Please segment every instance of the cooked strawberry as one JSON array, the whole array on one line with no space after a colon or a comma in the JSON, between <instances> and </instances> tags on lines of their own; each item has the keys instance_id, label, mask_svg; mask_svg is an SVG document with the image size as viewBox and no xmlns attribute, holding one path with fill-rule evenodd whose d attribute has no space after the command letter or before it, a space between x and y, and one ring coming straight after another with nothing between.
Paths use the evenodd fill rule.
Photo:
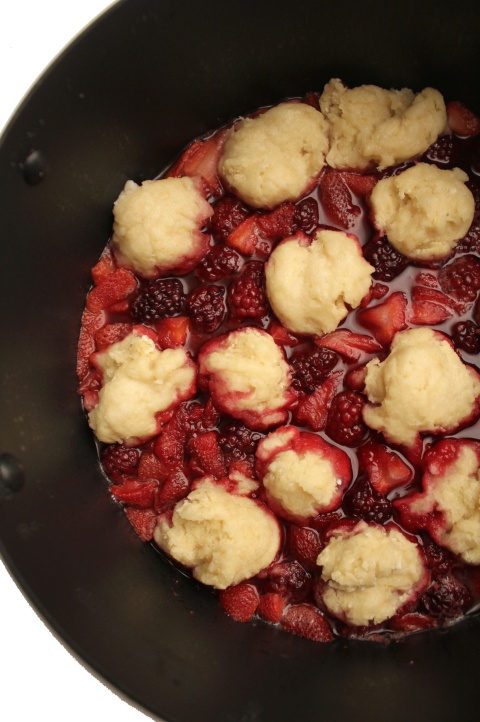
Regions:
<instances>
[{"instance_id":1,"label":"cooked strawberry","mask_svg":"<svg viewBox=\"0 0 480 722\"><path fill-rule=\"evenodd\" d=\"M103 312L97 313L93 313L85 308L82 315L77 354L77 364L76 368L78 379L81 381L87 374L89 370L89 357L96 351L95 336L96 332L105 325L106 317Z\"/></svg>"},{"instance_id":2,"label":"cooked strawberry","mask_svg":"<svg viewBox=\"0 0 480 722\"><path fill-rule=\"evenodd\" d=\"M458 101L449 101L446 106L447 112L447 121L450 128L455 134L464 137L471 137L480 133L480 118L462 103Z\"/></svg>"},{"instance_id":3,"label":"cooked strawberry","mask_svg":"<svg viewBox=\"0 0 480 722\"><path fill-rule=\"evenodd\" d=\"M136 479L130 479L118 485L113 485L110 490L113 496L120 501L136 508L148 508L152 507L155 493L158 487L158 481L154 480L141 481Z\"/></svg>"},{"instance_id":4,"label":"cooked strawberry","mask_svg":"<svg viewBox=\"0 0 480 722\"><path fill-rule=\"evenodd\" d=\"M256 611L259 604L259 596L256 587L247 583L243 582L232 587L220 591L218 596L220 604L226 614L236 621L241 622L246 622L250 621Z\"/></svg>"},{"instance_id":5,"label":"cooked strawberry","mask_svg":"<svg viewBox=\"0 0 480 722\"><path fill-rule=\"evenodd\" d=\"M325 618L317 608L310 604L302 603L303 604L291 605L286 609L280 621L282 628L293 634L303 637L312 641L321 642L328 642L333 639L333 635L329 625Z\"/></svg>"},{"instance_id":6,"label":"cooked strawberry","mask_svg":"<svg viewBox=\"0 0 480 722\"><path fill-rule=\"evenodd\" d=\"M221 130L208 139L201 141L197 141L189 146L178 161L170 170L167 175L177 177L188 176L190 177L201 176L205 182L208 193L215 195L220 195L223 189L217 174L218 163L226 138L226 130Z\"/></svg>"},{"instance_id":7,"label":"cooked strawberry","mask_svg":"<svg viewBox=\"0 0 480 722\"><path fill-rule=\"evenodd\" d=\"M327 170L323 175L320 181L319 188L319 198L325 213L329 220L341 228L346 230L352 228L356 223L361 211L359 207L353 203L350 191L345 181L339 172L332 170Z\"/></svg>"},{"instance_id":8,"label":"cooked strawberry","mask_svg":"<svg viewBox=\"0 0 480 722\"><path fill-rule=\"evenodd\" d=\"M115 270L115 262L108 246L103 252L97 264L92 269L92 278L95 285L97 286Z\"/></svg>"},{"instance_id":9,"label":"cooked strawberry","mask_svg":"<svg viewBox=\"0 0 480 722\"><path fill-rule=\"evenodd\" d=\"M357 312L357 319L360 324L369 330L377 341L384 346L388 346L397 332L406 328L407 324L406 319L407 301L406 297L402 292L398 291L391 294L384 302L372 307L362 309Z\"/></svg>"},{"instance_id":10,"label":"cooked strawberry","mask_svg":"<svg viewBox=\"0 0 480 722\"><path fill-rule=\"evenodd\" d=\"M409 483L412 479L413 475L413 471L402 459L399 455L384 445L371 438L359 448L357 453L360 469L367 472L370 483L378 493L385 495L395 488Z\"/></svg>"},{"instance_id":11,"label":"cooked strawberry","mask_svg":"<svg viewBox=\"0 0 480 722\"><path fill-rule=\"evenodd\" d=\"M297 422L301 424L307 423L313 431L319 431L325 428L327 421L329 409L338 387L340 385L343 372L338 371L330 374L324 383L315 389L313 393L301 399L294 413Z\"/></svg>"},{"instance_id":12,"label":"cooked strawberry","mask_svg":"<svg viewBox=\"0 0 480 722\"><path fill-rule=\"evenodd\" d=\"M162 485L156 491L154 502L154 507L156 512L161 513L181 500L188 494L190 487L190 482L181 470L173 470L169 475Z\"/></svg>"},{"instance_id":13,"label":"cooked strawberry","mask_svg":"<svg viewBox=\"0 0 480 722\"><path fill-rule=\"evenodd\" d=\"M377 176L371 174L361 175L349 172L342 172L341 175L344 180L351 191L356 194L363 197L370 195L378 180Z\"/></svg>"},{"instance_id":14,"label":"cooked strawberry","mask_svg":"<svg viewBox=\"0 0 480 722\"><path fill-rule=\"evenodd\" d=\"M375 354L382 350L382 346L375 340L371 337L366 335L355 333L346 329L338 329L321 337L315 338L315 344L321 347L334 350L349 361L356 362L360 360L364 354Z\"/></svg>"},{"instance_id":15,"label":"cooked strawberry","mask_svg":"<svg viewBox=\"0 0 480 722\"><path fill-rule=\"evenodd\" d=\"M356 391L363 392L365 388L365 383L367 371L366 364L362 364L351 370L345 375L344 384L349 388Z\"/></svg>"},{"instance_id":16,"label":"cooked strawberry","mask_svg":"<svg viewBox=\"0 0 480 722\"><path fill-rule=\"evenodd\" d=\"M189 466L196 473L202 475L210 475L219 478L226 476L227 471L222 450L219 443L218 432L214 431L210 431L193 438L188 442L188 451L191 456Z\"/></svg>"},{"instance_id":17,"label":"cooked strawberry","mask_svg":"<svg viewBox=\"0 0 480 722\"><path fill-rule=\"evenodd\" d=\"M154 451L162 463L171 469L177 469L183 466L184 456L184 448L186 440L186 432L183 426L183 419L181 418L179 408L172 418L164 427L154 446Z\"/></svg>"},{"instance_id":18,"label":"cooked strawberry","mask_svg":"<svg viewBox=\"0 0 480 722\"><path fill-rule=\"evenodd\" d=\"M432 628L436 626L435 622L431 617L426 614L415 612L411 612L393 617L389 624L389 625L393 630L408 633Z\"/></svg>"},{"instance_id":19,"label":"cooked strawberry","mask_svg":"<svg viewBox=\"0 0 480 722\"><path fill-rule=\"evenodd\" d=\"M292 203L285 203L269 213L257 215L257 225L262 235L270 240L275 241L283 239L293 234L296 229L296 219L297 207Z\"/></svg>"},{"instance_id":20,"label":"cooked strawberry","mask_svg":"<svg viewBox=\"0 0 480 722\"><path fill-rule=\"evenodd\" d=\"M293 347L302 343L302 341L288 332L278 321L272 320L267 329L267 330L274 339L277 344L281 346L288 346Z\"/></svg>"},{"instance_id":21,"label":"cooked strawberry","mask_svg":"<svg viewBox=\"0 0 480 722\"><path fill-rule=\"evenodd\" d=\"M257 219L257 215L251 215L239 224L226 238L226 244L246 256L251 256L254 252L257 245L260 235Z\"/></svg>"},{"instance_id":22,"label":"cooked strawberry","mask_svg":"<svg viewBox=\"0 0 480 722\"><path fill-rule=\"evenodd\" d=\"M138 464L137 474L139 479L143 481L150 479L154 479L158 481L164 481L170 473L168 469L153 452L143 451Z\"/></svg>"},{"instance_id":23,"label":"cooked strawberry","mask_svg":"<svg viewBox=\"0 0 480 722\"><path fill-rule=\"evenodd\" d=\"M429 288L422 286L414 286L411 292L412 302L409 322L416 325L435 325L443 322L452 317L454 312L452 300L441 291L433 288Z\"/></svg>"},{"instance_id":24,"label":"cooked strawberry","mask_svg":"<svg viewBox=\"0 0 480 722\"><path fill-rule=\"evenodd\" d=\"M275 624L279 622L283 614L286 604L284 597L278 593L272 592L268 592L261 595L257 611L259 615L268 621Z\"/></svg>"},{"instance_id":25,"label":"cooked strawberry","mask_svg":"<svg viewBox=\"0 0 480 722\"><path fill-rule=\"evenodd\" d=\"M157 516L152 509L141 509L127 506L123 509L135 531L142 540L147 542L152 540L157 520Z\"/></svg>"},{"instance_id":26,"label":"cooked strawberry","mask_svg":"<svg viewBox=\"0 0 480 722\"><path fill-rule=\"evenodd\" d=\"M289 546L294 557L299 560L302 565L308 570L315 571L317 567L316 561L322 547L322 543L319 536L318 531L308 527L303 527L291 525L289 529Z\"/></svg>"},{"instance_id":27,"label":"cooked strawberry","mask_svg":"<svg viewBox=\"0 0 480 722\"><path fill-rule=\"evenodd\" d=\"M158 322L156 326L158 342L161 349L172 348L185 345L190 331L190 322L187 316L177 316L170 318L166 318Z\"/></svg>"},{"instance_id":28,"label":"cooked strawberry","mask_svg":"<svg viewBox=\"0 0 480 722\"><path fill-rule=\"evenodd\" d=\"M86 305L88 310L94 313L107 309L121 301L123 301L135 291L137 284L135 277L131 272L123 268L116 270L105 278L100 284L92 289L87 297Z\"/></svg>"},{"instance_id":29,"label":"cooked strawberry","mask_svg":"<svg viewBox=\"0 0 480 722\"><path fill-rule=\"evenodd\" d=\"M95 339L97 350L102 350L109 346L122 340L132 331L132 323L116 323L108 324L95 333Z\"/></svg>"}]
</instances>

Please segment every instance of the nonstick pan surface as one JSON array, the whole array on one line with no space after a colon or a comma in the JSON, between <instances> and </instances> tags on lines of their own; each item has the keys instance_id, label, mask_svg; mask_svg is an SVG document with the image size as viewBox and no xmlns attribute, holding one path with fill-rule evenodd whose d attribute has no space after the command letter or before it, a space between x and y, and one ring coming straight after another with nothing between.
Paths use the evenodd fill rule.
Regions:
<instances>
[{"instance_id":1,"label":"nonstick pan surface","mask_svg":"<svg viewBox=\"0 0 480 722\"><path fill-rule=\"evenodd\" d=\"M238 625L224 616L210 593L176 572L136 538L118 508L110 501L96 462L95 449L75 392L74 362L80 315L88 283L88 272L109 235L111 205L126 178L150 178L192 138L238 114L321 85L334 74L351 84L369 81L383 86L438 87L448 97L458 97L480 111L476 73L479 59L477 3L407 2L392 6L379 2L281 3L244 2L241 7L219 2L196 3L124 0L76 41L39 83L11 123L0 147L0 186L3 207L2 322L2 398L1 451L13 455L22 466L23 486L0 499L1 555L25 594L68 647L110 684L152 714L175 722L301 720L478 719L479 619L472 619L444 632L419 635L386 647L349 641L323 647L279 632L262 624ZM37 165L26 163L34 149Z\"/></svg>"}]
</instances>

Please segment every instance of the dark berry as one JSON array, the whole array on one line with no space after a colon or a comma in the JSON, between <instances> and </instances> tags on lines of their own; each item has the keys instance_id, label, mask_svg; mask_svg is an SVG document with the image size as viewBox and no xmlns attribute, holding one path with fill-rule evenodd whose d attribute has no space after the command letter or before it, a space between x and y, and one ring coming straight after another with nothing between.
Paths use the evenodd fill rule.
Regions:
<instances>
[{"instance_id":1,"label":"dark berry","mask_svg":"<svg viewBox=\"0 0 480 722\"><path fill-rule=\"evenodd\" d=\"M475 206L475 211L478 212L480 211L480 188L479 183L471 180L467 181L466 185L472 193L474 198Z\"/></svg>"},{"instance_id":2,"label":"dark berry","mask_svg":"<svg viewBox=\"0 0 480 722\"><path fill-rule=\"evenodd\" d=\"M362 519L367 522L371 522L380 524L384 524L392 516L392 507L391 502L376 491L372 486L366 477L360 477L350 489L345 493L343 507L345 512L349 515L355 518Z\"/></svg>"},{"instance_id":3,"label":"dark berry","mask_svg":"<svg viewBox=\"0 0 480 722\"><path fill-rule=\"evenodd\" d=\"M325 381L328 375L338 363L340 357L333 351L326 348L321 348L315 347L294 353L290 359L290 363L292 370L292 384L294 388L308 394L313 393L313 391Z\"/></svg>"},{"instance_id":4,"label":"dark berry","mask_svg":"<svg viewBox=\"0 0 480 722\"><path fill-rule=\"evenodd\" d=\"M240 200L231 196L225 196L214 204L214 213L210 222L210 227L213 237L218 241L225 241L229 234L243 221L251 215L251 212L244 206Z\"/></svg>"},{"instance_id":5,"label":"dark berry","mask_svg":"<svg viewBox=\"0 0 480 722\"><path fill-rule=\"evenodd\" d=\"M406 161L394 166L390 166L386 168L379 173L379 178L382 179L399 175L401 173L414 165L414 161Z\"/></svg>"},{"instance_id":6,"label":"dark berry","mask_svg":"<svg viewBox=\"0 0 480 722\"><path fill-rule=\"evenodd\" d=\"M220 430L219 443L222 450L228 456L238 459L244 459L248 454L253 454L259 441L263 436L261 433L253 431L239 423L233 422L227 424Z\"/></svg>"},{"instance_id":7,"label":"dark berry","mask_svg":"<svg viewBox=\"0 0 480 722\"><path fill-rule=\"evenodd\" d=\"M443 135L438 138L426 151L424 155L424 160L440 165L443 167L449 166L453 164L454 144L454 140L452 135Z\"/></svg>"},{"instance_id":8,"label":"dark berry","mask_svg":"<svg viewBox=\"0 0 480 722\"><path fill-rule=\"evenodd\" d=\"M299 229L307 233L317 226L319 222L319 212L318 205L315 199L311 197L309 197L297 203L296 208L296 212L294 218L296 224Z\"/></svg>"},{"instance_id":9,"label":"dark berry","mask_svg":"<svg viewBox=\"0 0 480 722\"><path fill-rule=\"evenodd\" d=\"M425 609L427 613L433 617L448 618L454 618L463 614L468 610L472 603L472 597L469 591L464 584L451 575L447 575L439 579L434 580L423 594L420 600L420 605Z\"/></svg>"},{"instance_id":10,"label":"dark berry","mask_svg":"<svg viewBox=\"0 0 480 722\"><path fill-rule=\"evenodd\" d=\"M365 404L365 399L361 394L352 390L348 390L340 393L333 399L328 416L326 428L326 433L336 442L348 446L356 446L362 441L366 433L367 429L362 419L362 411Z\"/></svg>"},{"instance_id":11,"label":"dark berry","mask_svg":"<svg viewBox=\"0 0 480 722\"><path fill-rule=\"evenodd\" d=\"M101 462L106 473L110 478L114 479L123 474L127 474L131 475L135 473L140 459L140 453L138 449L127 447L121 444L107 445L101 453Z\"/></svg>"},{"instance_id":12,"label":"dark berry","mask_svg":"<svg viewBox=\"0 0 480 722\"><path fill-rule=\"evenodd\" d=\"M467 234L456 244L456 251L459 253L480 253L480 217L477 216L473 221Z\"/></svg>"},{"instance_id":13,"label":"dark berry","mask_svg":"<svg viewBox=\"0 0 480 722\"><path fill-rule=\"evenodd\" d=\"M185 309L191 320L194 330L200 333L211 333L217 330L220 326L225 318L226 310L224 301L225 291L224 287L213 285L202 285L190 293L186 299Z\"/></svg>"},{"instance_id":14,"label":"dark berry","mask_svg":"<svg viewBox=\"0 0 480 722\"><path fill-rule=\"evenodd\" d=\"M195 270L195 275L201 280L205 282L212 282L219 281L228 277L238 271L240 256L232 249L223 245L217 245L212 248L200 262Z\"/></svg>"},{"instance_id":15,"label":"dark berry","mask_svg":"<svg viewBox=\"0 0 480 722\"><path fill-rule=\"evenodd\" d=\"M290 595L297 599L305 594L308 589L310 578L308 574L298 561L287 561L279 562L269 567L265 575L268 580L268 585L269 591L278 592Z\"/></svg>"},{"instance_id":16,"label":"dark berry","mask_svg":"<svg viewBox=\"0 0 480 722\"><path fill-rule=\"evenodd\" d=\"M441 269L438 278L442 290L456 300L462 303L472 303L476 299L478 291L480 288L480 260L476 257L472 255L466 255L454 259L451 263Z\"/></svg>"},{"instance_id":17,"label":"dark berry","mask_svg":"<svg viewBox=\"0 0 480 722\"><path fill-rule=\"evenodd\" d=\"M131 315L136 322L143 323L147 323L159 320L180 314L183 309L185 301L185 296L182 283L179 279L167 278L146 282L135 295L131 304Z\"/></svg>"},{"instance_id":18,"label":"dark berry","mask_svg":"<svg viewBox=\"0 0 480 722\"><path fill-rule=\"evenodd\" d=\"M452 568L458 565L458 559L449 551L437 545L431 538L426 536L424 539L424 551L427 564L433 575L437 577L451 572Z\"/></svg>"},{"instance_id":19,"label":"dark berry","mask_svg":"<svg viewBox=\"0 0 480 722\"><path fill-rule=\"evenodd\" d=\"M373 237L363 248L363 254L367 261L373 265L375 269L373 276L374 279L382 281L391 281L401 273L406 267L408 263L408 259L391 246L386 237Z\"/></svg>"},{"instance_id":20,"label":"dark berry","mask_svg":"<svg viewBox=\"0 0 480 722\"><path fill-rule=\"evenodd\" d=\"M245 264L240 273L233 281L228 292L228 305L233 317L238 319L247 318L261 318L268 313L268 305L265 288L264 265L262 261L252 261Z\"/></svg>"},{"instance_id":21,"label":"dark berry","mask_svg":"<svg viewBox=\"0 0 480 722\"><path fill-rule=\"evenodd\" d=\"M457 322L452 328L451 333L452 339L456 347L470 354L476 354L480 353L480 328L477 324L470 320Z\"/></svg>"}]
</instances>

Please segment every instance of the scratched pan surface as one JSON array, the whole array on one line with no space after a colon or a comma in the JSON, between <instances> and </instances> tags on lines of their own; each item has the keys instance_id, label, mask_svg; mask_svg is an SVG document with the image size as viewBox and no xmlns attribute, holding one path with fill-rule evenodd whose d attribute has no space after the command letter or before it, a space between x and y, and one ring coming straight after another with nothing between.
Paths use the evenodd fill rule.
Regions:
<instances>
[{"instance_id":1,"label":"scratched pan surface","mask_svg":"<svg viewBox=\"0 0 480 722\"><path fill-rule=\"evenodd\" d=\"M242 3L123 0L105 14L66 50L32 91L9 126L0 146L0 196L2 200L1 331L0 376L1 380L0 467L4 480L0 501L0 552L28 599L69 648L101 678L148 713L169 722L243 722L346 720L479 720L480 619L474 617L449 630L414 636L388 646L342 641L323 647L260 624L234 624L221 612L209 591L186 579L137 538L107 493L97 464L95 449L76 395L75 348L89 273L110 232L112 203L128 177L138 181L154 176L190 139L256 107L321 87L332 75L352 85L369 81L386 87L437 87L448 97L459 97L479 113L480 99L476 71L479 66L479 3L406 0L399 5L370 0L302 3L246 1Z\"/></svg>"}]
</instances>

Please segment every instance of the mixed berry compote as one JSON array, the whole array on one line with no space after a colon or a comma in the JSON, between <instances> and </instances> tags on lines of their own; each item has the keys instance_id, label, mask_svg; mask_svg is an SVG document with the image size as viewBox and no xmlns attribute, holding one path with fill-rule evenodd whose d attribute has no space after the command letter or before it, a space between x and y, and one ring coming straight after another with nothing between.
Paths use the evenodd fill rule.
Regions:
<instances>
[{"instance_id":1,"label":"mixed berry compote","mask_svg":"<svg viewBox=\"0 0 480 722\"><path fill-rule=\"evenodd\" d=\"M158 528L168 528L179 504L206 485L250 500L274 521L280 543L266 567L231 584L212 583L224 611L238 622L259 619L316 642L345 637L383 641L414 632L448 626L475 612L480 602L480 542L476 515L480 515L480 405L477 397L469 413L454 423L416 432L412 443L404 444L370 422L366 409L376 405L366 390L367 363L392 358L394 338L413 329L433 329L435 338L445 340L476 379L480 337L480 120L460 102L447 103L448 128L420 155L380 170L374 166L360 172L324 166L302 196L263 209L247 204L221 180L218 167L228 133L238 121L194 141L158 178L191 178L204 199L199 212L202 225L195 245L173 271L139 272L109 241L92 271L93 285L86 299L79 340L77 369L83 405L92 420L108 376L132 351L120 344L140 338L158 362L168 350L178 378L162 411L152 413L153 425L140 438L127 432L119 439L97 433L100 461L111 491L141 539L156 545ZM370 288L358 304L347 305L347 314L334 329L321 334L292 332L273 311L266 285L266 268L274 250L287 239L298 238L306 248L320 231L341 231L358 239L361 257L372 267ZM469 230L443 258L427 261L404 257L375 226L369 197L379 181L396 176L419 163L464 170L476 206ZM358 556L357 565L374 558L373 548L389 541L407 547L419 569L393 587L393 595L404 595L379 622L374 612L348 612L348 582L335 582L335 554L350 547L357 537L366 542L367 557ZM267 356L280 376L268 393L279 398L263 411L245 411L228 379L212 368L212 355L222 349L232 353L238 338L249 340L243 331L278 348L278 356ZM303 474L297 463L306 456L315 464L320 457L334 469L334 482L324 501L284 502L282 473ZM312 93L287 101L318 109L320 94ZM457 499L468 494L457 478L469 478L470 512L458 508ZM368 600L368 580L355 579L357 592ZM122 349L122 361L105 356L113 347ZM403 572L404 555L387 573ZM178 567L188 575L193 565L177 561ZM266 108L251 115L260 118Z\"/></svg>"}]
</instances>

